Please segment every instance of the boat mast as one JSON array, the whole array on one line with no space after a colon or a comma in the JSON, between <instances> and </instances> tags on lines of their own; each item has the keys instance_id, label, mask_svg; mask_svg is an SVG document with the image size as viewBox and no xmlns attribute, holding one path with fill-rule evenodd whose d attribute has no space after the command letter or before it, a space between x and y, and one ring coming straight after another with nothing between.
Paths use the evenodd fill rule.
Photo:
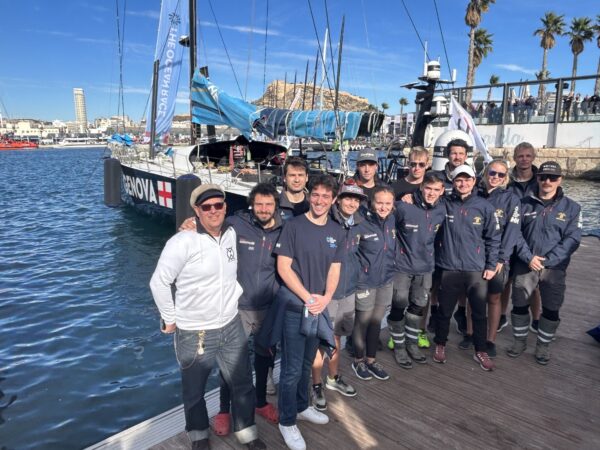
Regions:
<instances>
[{"instance_id":1,"label":"boat mast","mask_svg":"<svg viewBox=\"0 0 600 450\"><path fill-rule=\"evenodd\" d=\"M193 123L192 118L192 110L191 93L192 81L196 68L197 57L196 42L196 0L189 0L189 58L190 74L189 78L190 96L190 133L191 145L196 145L201 136L201 127Z\"/></svg>"},{"instance_id":2,"label":"boat mast","mask_svg":"<svg viewBox=\"0 0 600 450\"><path fill-rule=\"evenodd\" d=\"M319 109L324 109L323 102L323 87L325 82L326 72L326 65L327 45L329 33L329 29L326 27L323 49L321 53L322 58L321 63L322 74L321 79L320 88Z\"/></svg>"},{"instance_id":3,"label":"boat mast","mask_svg":"<svg viewBox=\"0 0 600 450\"><path fill-rule=\"evenodd\" d=\"M150 134L149 153L149 158L154 160L155 152L156 128L156 114L157 108L158 86L158 78L159 74L160 60L154 60L153 72L152 89L151 112Z\"/></svg>"}]
</instances>

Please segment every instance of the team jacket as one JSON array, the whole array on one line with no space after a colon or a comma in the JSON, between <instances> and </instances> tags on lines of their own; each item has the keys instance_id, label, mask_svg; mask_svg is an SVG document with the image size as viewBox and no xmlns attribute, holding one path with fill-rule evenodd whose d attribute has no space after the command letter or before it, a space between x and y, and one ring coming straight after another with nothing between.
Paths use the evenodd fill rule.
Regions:
<instances>
[{"instance_id":1,"label":"team jacket","mask_svg":"<svg viewBox=\"0 0 600 450\"><path fill-rule=\"evenodd\" d=\"M522 261L529 263L534 255L546 257L543 263L544 267L565 270L568 266L571 256L579 246L582 236L582 225L581 208L579 204L564 196L563 190L559 187L555 199L546 207L537 196L537 188L534 194L521 200L521 222L522 238L517 247L517 255Z\"/></svg>"},{"instance_id":2,"label":"team jacket","mask_svg":"<svg viewBox=\"0 0 600 450\"><path fill-rule=\"evenodd\" d=\"M236 280L238 264L236 246L236 233L232 227L224 227L218 239L208 234L199 223L197 231L183 231L170 238L162 252L150 282L150 287L156 304L164 321L168 324L176 323L178 328L185 330L208 330L221 328L229 323L238 313L238 300L243 290ZM173 302L171 285L174 281L176 285L175 302Z\"/></svg>"},{"instance_id":3,"label":"team jacket","mask_svg":"<svg viewBox=\"0 0 600 450\"><path fill-rule=\"evenodd\" d=\"M342 299L352 294L356 291L360 269L360 265L357 253L360 240L360 236L364 217L358 212L354 214L354 223L350 226L347 225L344 219L339 212L335 203L331 209L331 215L332 219L343 227L346 233L345 236L344 261L341 267L340 279L332 299Z\"/></svg>"},{"instance_id":4,"label":"team jacket","mask_svg":"<svg viewBox=\"0 0 600 450\"><path fill-rule=\"evenodd\" d=\"M236 232L237 237L238 267L238 280L244 291L239 300L239 309L246 310L263 310L268 308L272 302L280 286L280 281L276 272L276 259L272 252L280 235L283 224L282 220L278 213L275 214L275 224L272 228L264 229L256 220L252 212L248 210L239 211L233 216L227 218L226 223L232 226Z\"/></svg>"},{"instance_id":5,"label":"team jacket","mask_svg":"<svg viewBox=\"0 0 600 450\"><path fill-rule=\"evenodd\" d=\"M527 185L523 186L519 182L515 181L514 174L514 167L510 174L510 181L506 189L512 192L520 199L530 195L537 190L537 180L536 175L538 170L537 166L532 166L533 176L526 184Z\"/></svg>"},{"instance_id":6,"label":"team jacket","mask_svg":"<svg viewBox=\"0 0 600 450\"><path fill-rule=\"evenodd\" d=\"M396 272L395 263L396 241L395 235L396 233L394 212L390 213L385 220L380 219L375 213L367 212L364 221L361 225L361 231L359 239L358 257L360 265L360 269L357 286L358 289L378 288L390 282Z\"/></svg>"},{"instance_id":7,"label":"team jacket","mask_svg":"<svg viewBox=\"0 0 600 450\"><path fill-rule=\"evenodd\" d=\"M478 192L479 195L487 200L494 206L496 216L500 225L501 239L498 258L501 263L508 264L518 242L520 238L520 200L516 195L507 189L497 188L488 193L485 188L481 188Z\"/></svg>"},{"instance_id":8,"label":"team jacket","mask_svg":"<svg viewBox=\"0 0 600 450\"><path fill-rule=\"evenodd\" d=\"M449 170L449 163L446 164L443 170L432 170L429 172L435 175L444 182L444 195L449 197L452 193L453 187L453 183L450 177L451 170Z\"/></svg>"},{"instance_id":9,"label":"team jacket","mask_svg":"<svg viewBox=\"0 0 600 450\"><path fill-rule=\"evenodd\" d=\"M446 211L443 199L434 205L430 205L426 203L420 191L412 193L413 204L405 203L401 201L395 203L395 215L397 234L396 271L409 274L424 274L434 272L434 254L436 233L445 220Z\"/></svg>"},{"instance_id":10,"label":"team jacket","mask_svg":"<svg viewBox=\"0 0 600 450\"><path fill-rule=\"evenodd\" d=\"M294 217L294 207L287 197L284 190L279 194L279 204L278 206L279 210L279 214L282 220L285 221L293 217ZM303 214L309 210L309 204L306 194L305 196L305 200L302 202L304 206L303 211L300 213Z\"/></svg>"},{"instance_id":11,"label":"team jacket","mask_svg":"<svg viewBox=\"0 0 600 450\"><path fill-rule=\"evenodd\" d=\"M436 265L446 270L461 271L472 271L495 270L498 259L498 253L500 242L500 227L495 214L495 209L487 200L472 194L463 200L455 191L451 196L446 199L446 218L441 228L436 250Z\"/></svg>"}]
</instances>

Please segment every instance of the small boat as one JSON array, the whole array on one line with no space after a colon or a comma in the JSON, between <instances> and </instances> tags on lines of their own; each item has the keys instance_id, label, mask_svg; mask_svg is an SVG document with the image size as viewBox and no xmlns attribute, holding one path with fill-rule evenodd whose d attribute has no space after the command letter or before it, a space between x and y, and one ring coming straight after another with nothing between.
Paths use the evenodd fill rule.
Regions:
<instances>
[{"instance_id":1,"label":"small boat","mask_svg":"<svg viewBox=\"0 0 600 450\"><path fill-rule=\"evenodd\" d=\"M0 150L11 150L32 149L36 149L39 147L38 143L30 141L22 141L10 139L0 139Z\"/></svg>"}]
</instances>

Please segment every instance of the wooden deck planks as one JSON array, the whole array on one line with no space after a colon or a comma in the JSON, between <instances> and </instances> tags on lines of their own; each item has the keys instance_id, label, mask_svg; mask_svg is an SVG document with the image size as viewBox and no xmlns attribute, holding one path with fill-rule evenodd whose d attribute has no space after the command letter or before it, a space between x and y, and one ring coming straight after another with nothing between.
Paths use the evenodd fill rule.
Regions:
<instances>
[{"instance_id":1,"label":"wooden deck planks","mask_svg":"<svg viewBox=\"0 0 600 450\"><path fill-rule=\"evenodd\" d=\"M391 374L389 381L363 381L356 378L350 368L350 360L344 353L341 365L342 375L358 389L358 396L347 398L327 390L329 425L321 426L300 422L299 426L309 449L426 449L430 448L485 449L523 448L534 449L560 448L595 449L600 441L600 345L584 333L600 323L600 239L587 236L572 260L567 279L567 297L561 312L562 321L552 348L552 361L545 368L534 361L535 335L530 334L527 352L516 360L505 356L505 349L511 343L510 326L498 335L497 369L490 373L483 372L472 359L472 351L461 351L457 345L461 337L452 331L447 351L448 363L441 365L428 361L428 365L417 365L411 370L400 369L394 362L392 352L383 349L377 356ZM271 449L286 448L277 428L258 417L259 434ZM158 450L189 448L187 436L183 433L152 448ZM212 449L243 449L232 436L225 438L211 436Z\"/></svg>"}]
</instances>

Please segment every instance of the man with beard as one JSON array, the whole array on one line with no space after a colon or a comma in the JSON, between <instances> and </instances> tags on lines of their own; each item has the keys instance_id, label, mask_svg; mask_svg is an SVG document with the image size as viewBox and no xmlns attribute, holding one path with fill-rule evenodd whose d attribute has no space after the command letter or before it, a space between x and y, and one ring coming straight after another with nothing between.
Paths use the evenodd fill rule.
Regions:
<instances>
[{"instance_id":1,"label":"man with beard","mask_svg":"<svg viewBox=\"0 0 600 450\"><path fill-rule=\"evenodd\" d=\"M308 166L306 162L303 158L293 156L287 158L283 167L284 177L284 189L279 196L279 210L281 217L284 221L296 216L303 214L309 210L309 204L306 195L306 186L308 179Z\"/></svg>"}]
</instances>

